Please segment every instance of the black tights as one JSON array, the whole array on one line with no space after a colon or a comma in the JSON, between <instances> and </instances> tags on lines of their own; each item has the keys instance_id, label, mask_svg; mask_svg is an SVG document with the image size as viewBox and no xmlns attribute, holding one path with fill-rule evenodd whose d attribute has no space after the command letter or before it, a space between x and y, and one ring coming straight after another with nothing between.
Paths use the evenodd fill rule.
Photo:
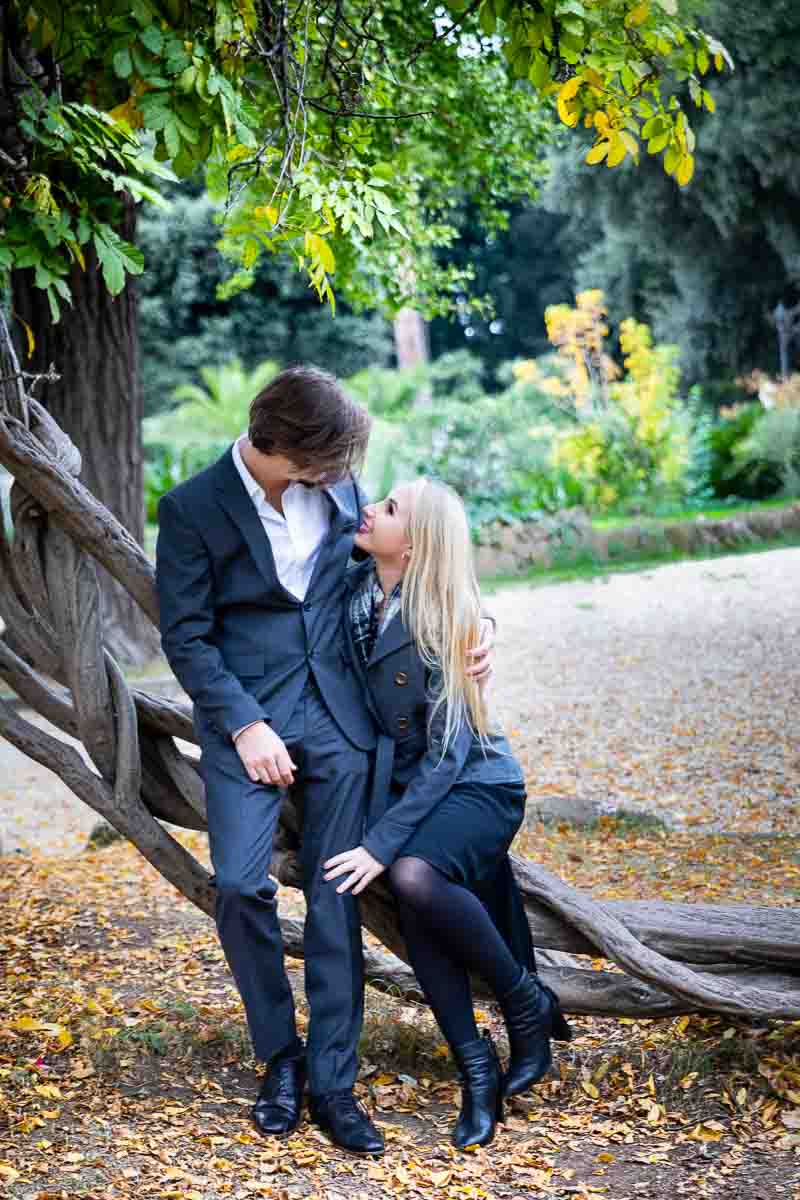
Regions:
<instances>
[{"instance_id":1,"label":"black tights","mask_svg":"<svg viewBox=\"0 0 800 1200\"><path fill-rule=\"evenodd\" d=\"M521 969L480 900L466 888L455 883L422 859L407 856L397 859L389 870L389 881L398 902L402 930L411 962L419 982L445 1037L451 1046L478 1038L473 1009L469 972L473 971L483 977L497 998L509 991L520 979Z\"/></svg>"}]
</instances>

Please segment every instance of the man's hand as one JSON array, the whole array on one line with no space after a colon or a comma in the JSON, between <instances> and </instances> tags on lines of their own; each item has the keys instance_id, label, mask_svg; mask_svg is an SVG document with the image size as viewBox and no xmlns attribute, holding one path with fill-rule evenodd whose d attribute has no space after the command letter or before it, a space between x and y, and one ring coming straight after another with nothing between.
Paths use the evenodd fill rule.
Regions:
<instances>
[{"instance_id":1,"label":"man's hand","mask_svg":"<svg viewBox=\"0 0 800 1200\"><path fill-rule=\"evenodd\" d=\"M287 787L294 781L294 771L298 769L291 759L283 741L265 722L259 721L244 730L236 739L235 747L251 781Z\"/></svg>"},{"instance_id":2,"label":"man's hand","mask_svg":"<svg viewBox=\"0 0 800 1200\"><path fill-rule=\"evenodd\" d=\"M377 860L364 847L360 846L351 850L334 856L323 864L326 873L323 879L330 881L343 874L349 875L337 888L337 893L343 893L352 889L353 895L359 894L387 868Z\"/></svg>"},{"instance_id":3,"label":"man's hand","mask_svg":"<svg viewBox=\"0 0 800 1200\"><path fill-rule=\"evenodd\" d=\"M467 673L480 684L485 684L491 676L493 670L492 661L495 636L495 622L488 618L482 618L480 627L481 635L479 646L467 652L469 661Z\"/></svg>"}]
</instances>

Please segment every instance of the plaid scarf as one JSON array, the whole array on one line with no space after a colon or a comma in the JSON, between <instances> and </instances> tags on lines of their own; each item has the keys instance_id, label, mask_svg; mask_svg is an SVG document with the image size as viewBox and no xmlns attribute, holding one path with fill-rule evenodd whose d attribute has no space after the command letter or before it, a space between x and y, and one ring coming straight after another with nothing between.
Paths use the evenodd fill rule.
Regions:
<instances>
[{"instance_id":1,"label":"plaid scarf","mask_svg":"<svg viewBox=\"0 0 800 1200\"><path fill-rule=\"evenodd\" d=\"M401 601L402 580L398 582L386 599L373 564L373 566L352 594L349 616L351 623L354 642L365 666L367 665L377 639L400 609ZM386 600L381 614L379 606Z\"/></svg>"}]
</instances>

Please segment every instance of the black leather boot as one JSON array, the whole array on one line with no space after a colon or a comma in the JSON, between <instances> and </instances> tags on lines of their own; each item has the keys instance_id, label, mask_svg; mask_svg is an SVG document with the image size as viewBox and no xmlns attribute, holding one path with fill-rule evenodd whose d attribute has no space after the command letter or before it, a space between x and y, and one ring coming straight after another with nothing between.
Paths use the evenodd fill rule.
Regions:
<instances>
[{"instance_id":1,"label":"black leather boot","mask_svg":"<svg viewBox=\"0 0 800 1200\"><path fill-rule=\"evenodd\" d=\"M496 1123L503 1120L502 1072L494 1045L489 1038L484 1037L452 1047L462 1082L462 1107L451 1138L453 1145L460 1149L473 1145L483 1146L491 1142L495 1133Z\"/></svg>"},{"instance_id":2,"label":"black leather boot","mask_svg":"<svg viewBox=\"0 0 800 1200\"><path fill-rule=\"evenodd\" d=\"M561 1011L558 996L548 987L541 984L536 976L526 970L521 979L499 1002L507 1026L510 1049L510 1061L503 1080L503 1097L507 1098L525 1091L545 1075L552 1063L551 1038L564 1041L571 1040L572 1032Z\"/></svg>"}]
</instances>

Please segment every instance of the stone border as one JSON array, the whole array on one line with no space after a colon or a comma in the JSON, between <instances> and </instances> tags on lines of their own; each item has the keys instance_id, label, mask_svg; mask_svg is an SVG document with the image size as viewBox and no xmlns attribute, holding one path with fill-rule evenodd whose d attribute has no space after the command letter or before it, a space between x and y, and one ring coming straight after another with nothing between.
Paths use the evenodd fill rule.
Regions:
<instances>
[{"instance_id":1,"label":"stone border","mask_svg":"<svg viewBox=\"0 0 800 1200\"><path fill-rule=\"evenodd\" d=\"M748 544L773 540L789 534L800 534L800 501L781 509L756 509L723 519L697 519L649 525L633 524L609 530L597 530L583 508L566 509L538 520L508 524L497 522L481 531L476 552L476 565L479 576L524 573L532 567L551 568L557 560L565 564L590 554L599 562L674 552L689 555L710 551L740 548Z\"/></svg>"}]
</instances>

